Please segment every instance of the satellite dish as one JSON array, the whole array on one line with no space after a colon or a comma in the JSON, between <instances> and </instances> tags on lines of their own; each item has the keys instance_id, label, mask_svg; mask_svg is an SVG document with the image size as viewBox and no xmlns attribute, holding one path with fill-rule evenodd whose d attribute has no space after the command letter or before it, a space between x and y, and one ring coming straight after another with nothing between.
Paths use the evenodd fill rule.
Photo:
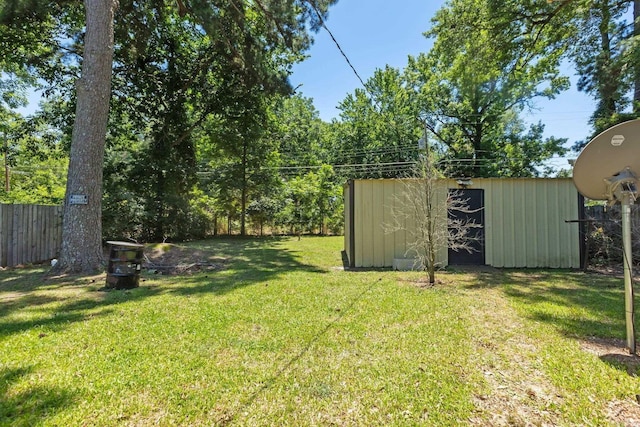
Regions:
<instances>
[{"instance_id":1,"label":"satellite dish","mask_svg":"<svg viewBox=\"0 0 640 427\"><path fill-rule=\"evenodd\" d=\"M599 134L586 145L575 162L573 170L573 177L574 183L579 192L589 199L615 201L616 188L610 186L619 187L626 185L640 174L640 118L616 125Z\"/></svg>"},{"instance_id":2,"label":"satellite dish","mask_svg":"<svg viewBox=\"0 0 640 427\"><path fill-rule=\"evenodd\" d=\"M625 312L627 335L627 346L633 355L636 351L634 316L634 294L632 278L632 253L630 209L630 204L638 197L638 177L640 173L640 120L633 120L619 124L608 129L597 136L586 145L574 164L573 175L574 183L580 193L588 198L596 200L607 200L611 203L621 202L622 208L623 256L625 291Z\"/></svg>"}]
</instances>

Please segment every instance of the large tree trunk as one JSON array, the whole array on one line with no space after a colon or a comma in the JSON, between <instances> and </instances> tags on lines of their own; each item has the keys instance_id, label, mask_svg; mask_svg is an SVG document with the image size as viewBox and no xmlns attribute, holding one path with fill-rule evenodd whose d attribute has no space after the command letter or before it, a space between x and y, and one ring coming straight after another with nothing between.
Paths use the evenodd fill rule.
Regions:
<instances>
[{"instance_id":1,"label":"large tree trunk","mask_svg":"<svg viewBox=\"0 0 640 427\"><path fill-rule=\"evenodd\" d=\"M63 219L62 249L57 270L67 272L93 272L103 267L101 224L102 179L104 150L110 99L114 34L114 13L117 6L117 0L85 0L86 29L81 78L76 82L77 100L76 113L73 130Z\"/></svg>"},{"instance_id":2,"label":"large tree trunk","mask_svg":"<svg viewBox=\"0 0 640 427\"><path fill-rule=\"evenodd\" d=\"M247 142L245 138L243 141L242 168L242 176L241 203L241 221L240 236L246 236L246 213L247 191L248 182L247 177Z\"/></svg>"}]
</instances>

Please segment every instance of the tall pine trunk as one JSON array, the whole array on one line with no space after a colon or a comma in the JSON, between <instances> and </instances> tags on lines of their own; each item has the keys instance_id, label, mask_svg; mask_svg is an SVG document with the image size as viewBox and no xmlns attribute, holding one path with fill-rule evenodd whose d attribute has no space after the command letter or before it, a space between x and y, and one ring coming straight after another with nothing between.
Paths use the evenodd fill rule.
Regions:
<instances>
[{"instance_id":1,"label":"tall pine trunk","mask_svg":"<svg viewBox=\"0 0 640 427\"><path fill-rule=\"evenodd\" d=\"M243 138L242 168L242 181L241 183L242 187L241 192L241 221L240 236L246 236L246 213L247 191L248 182L247 177L247 143L246 138Z\"/></svg>"},{"instance_id":2,"label":"tall pine trunk","mask_svg":"<svg viewBox=\"0 0 640 427\"><path fill-rule=\"evenodd\" d=\"M77 100L76 113L73 130L63 218L62 250L57 270L67 272L93 272L102 268L103 264L101 222L102 180L104 150L111 92L112 61L114 45L114 14L117 7L117 0L85 0L86 29L81 78L76 82Z\"/></svg>"}]
</instances>

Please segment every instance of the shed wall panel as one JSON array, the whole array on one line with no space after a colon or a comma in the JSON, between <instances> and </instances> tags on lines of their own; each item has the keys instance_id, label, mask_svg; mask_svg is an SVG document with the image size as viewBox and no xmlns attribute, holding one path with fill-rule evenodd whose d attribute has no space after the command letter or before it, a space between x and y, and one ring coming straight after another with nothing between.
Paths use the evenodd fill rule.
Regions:
<instances>
[{"instance_id":1,"label":"shed wall panel","mask_svg":"<svg viewBox=\"0 0 640 427\"><path fill-rule=\"evenodd\" d=\"M526 267L579 268L579 245L578 228L576 224L566 224L565 220L578 218L577 192L570 179L535 179L475 179L473 188L485 188L486 242L485 248L487 264L497 267Z\"/></svg>"},{"instance_id":2,"label":"shed wall panel","mask_svg":"<svg viewBox=\"0 0 640 427\"><path fill-rule=\"evenodd\" d=\"M397 258L400 259L406 257L406 242L407 238L405 229L400 229L393 232L394 236L394 247L393 258ZM405 203L405 198L403 194L404 185L401 180L393 180L393 196L389 198L390 211L392 206L394 206L399 203Z\"/></svg>"},{"instance_id":3,"label":"shed wall panel","mask_svg":"<svg viewBox=\"0 0 640 427\"><path fill-rule=\"evenodd\" d=\"M540 256L540 265L551 266L550 247L550 229L544 226L543 229L539 231L536 242ZM548 203L536 203L535 209L536 211L536 219L541 224L546 224L549 222L548 207ZM539 200L548 200L551 192L548 185L543 186L539 186L537 196Z\"/></svg>"},{"instance_id":4,"label":"shed wall panel","mask_svg":"<svg viewBox=\"0 0 640 427\"><path fill-rule=\"evenodd\" d=\"M371 227L373 258L373 267L384 267L385 242L386 238L383 227L384 223L384 189L386 185L386 181L382 181L379 185L372 185L372 209L372 222Z\"/></svg>"},{"instance_id":5,"label":"shed wall panel","mask_svg":"<svg viewBox=\"0 0 640 427\"><path fill-rule=\"evenodd\" d=\"M363 181L355 181L354 186L354 207L355 211L354 213L355 219L354 224L355 240L355 266L358 267L363 266L363 257L362 253L363 243L363 209L364 211L363 202Z\"/></svg>"},{"instance_id":6,"label":"shed wall panel","mask_svg":"<svg viewBox=\"0 0 640 427\"><path fill-rule=\"evenodd\" d=\"M578 225L574 223L567 224L565 220L578 219L577 192L570 179L474 179L470 188L484 189L485 195L485 262L496 267L530 267L579 268L579 246ZM355 266L360 267L391 267L394 258L407 258L408 232L403 230L391 232L385 231L384 225L392 222L392 207L407 202L402 180L355 180L354 185L354 230L345 229L345 233L354 233ZM447 188L456 188L456 181L442 181L442 200L440 213L446 218L445 194ZM446 265L447 248L443 245L438 252L438 260ZM404 228L415 228L415 220L408 219ZM345 249L349 239L345 238Z\"/></svg>"},{"instance_id":7,"label":"shed wall panel","mask_svg":"<svg viewBox=\"0 0 640 427\"><path fill-rule=\"evenodd\" d=\"M394 201L395 187L394 181L388 180L383 181L383 223L381 226L383 229L383 233L385 237L385 242L383 250L384 256L383 266L393 265L395 246L396 232L388 232L387 229L392 220L392 206Z\"/></svg>"},{"instance_id":8,"label":"shed wall panel","mask_svg":"<svg viewBox=\"0 0 640 427\"><path fill-rule=\"evenodd\" d=\"M347 256L351 258L351 237L353 234L353 230L351 230L351 220L350 185L348 184L343 187L344 213L344 250ZM349 258L349 263L352 263L354 261Z\"/></svg>"},{"instance_id":9,"label":"shed wall panel","mask_svg":"<svg viewBox=\"0 0 640 427\"><path fill-rule=\"evenodd\" d=\"M373 267L373 238L372 234L373 212L372 194L374 183L371 181L361 181L360 186L360 191L355 194L360 196L360 205L361 209L359 213L361 230L360 237L361 244L356 248L356 253L360 252L362 266L369 267Z\"/></svg>"}]
</instances>

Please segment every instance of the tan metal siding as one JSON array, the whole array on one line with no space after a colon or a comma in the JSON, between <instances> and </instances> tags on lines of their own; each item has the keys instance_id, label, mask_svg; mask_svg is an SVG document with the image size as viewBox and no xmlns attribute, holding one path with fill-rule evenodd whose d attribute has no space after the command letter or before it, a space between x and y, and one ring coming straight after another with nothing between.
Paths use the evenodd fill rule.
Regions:
<instances>
[{"instance_id":1,"label":"tan metal siding","mask_svg":"<svg viewBox=\"0 0 640 427\"><path fill-rule=\"evenodd\" d=\"M403 201L404 184L402 180L382 179L378 180L355 180L354 185L354 225L353 230L345 230L345 235L352 232L356 234L353 239L355 243L355 267L387 267L392 265L394 258L407 258L407 232L403 230L387 232L384 226L392 223L392 207L404 202ZM441 247L438 253L438 260L446 266L447 254L447 247ZM443 182L441 194L442 213L445 209L444 200L446 194L446 186ZM408 219L406 227L415 227L415 220ZM345 236L345 248L348 248L349 236ZM344 196L348 195L347 189Z\"/></svg>"},{"instance_id":2,"label":"tan metal siding","mask_svg":"<svg viewBox=\"0 0 640 427\"><path fill-rule=\"evenodd\" d=\"M386 234L383 226L391 221L391 208L395 202L398 193L397 180L357 180L355 184L355 231L356 235L355 262L356 267L378 267L391 266L398 251L404 252L404 231Z\"/></svg>"},{"instance_id":3,"label":"tan metal siding","mask_svg":"<svg viewBox=\"0 0 640 427\"><path fill-rule=\"evenodd\" d=\"M524 267L579 268L579 241L577 224L567 224L565 220L576 219L578 214L577 191L570 179L535 179L475 179L472 188L485 188L486 263L496 267Z\"/></svg>"},{"instance_id":4,"label":"tan metal siding","mask_svg":"<svg viewBox=\"0 0 640 427\"><path fill-rule=\"evenodd\" d=\"M398 230L393 233L394 239L394 243L393 258L404 258L406 250L406 231L402 230ZM402 203L402 196L404 185L401 180L392 180L393 184L393 196L389 198L389 206L392 206L396 203ZM392 265L393 260L392 258L391 263L386 265Z\"/></svg>"},{"instance_id":5,"label":"tan metal siding","mask_svg":"<svg viewBox=\"0 0 640 427\"><path fill-rule=\"evenodd\" d=\"M372 237L373 265L375 267L384 267L385 240L385 234L383 229L384 219L384 189L385 185L384 181L372 186L372 216L371 233Z\"/></svg>"},{"instance_id":6,"label":"tan metal siding","mask_svg":"<svg viewBox=\"0 0 640 427\"><path fill-rule=\"evenodd\" d=\"M382 182L383 188L383 224L380 226L383 227L383 233L385 240L383 250L383 266L392 265L394 256L395 246L395 241L397 236L397 232L390 233L386 233L384 229L384 224L389 224L391 220L391 208L395 195L395 182L390 180L386 180Z\"/></svg>"},{"instance_id":7,"label":"tan metal siding","mask_svg":"<svg viewBox=\"0 0 640 427\"><path fill-rule=\"evenodd\" d=\"M474 179L471 188L485 189L485 259L487 264L497 267L526 267L579 268L579 248L578 225L574 223L565 223L565 220L578 219L577 192L570 179ZM406 258L407 244L407 234L404 230L385 234L384 225L391 222L391 206L402 202L404 183L400 180L357 180L354 184L354 230L345 229L345 234L354 233L355 266L360 267L390 267L393 263L393 258ZM457 188L456 181L442 182L442 209L445 210L444 197L447 188ZM442 247L438 254L439 261L446 265L447 247ZM415 227L415 221L408 220L407 227ZM345 237L345 248L349 247L348 237Z\"/></svg>"},{"instance_id":8,"label":"tan metal siding","mask_svg":"<svg viewBox=\"0 0 640 427\"><path fill-rule=\"evenodd\" d=\"M356 214L356 228L357 232L356 237L356 266L372 266L372 243L371 234L372 212L372 202L371 197L373 185L372 181L356 181L356 205L357 209Z\"/></svg>"}]
</instances>

